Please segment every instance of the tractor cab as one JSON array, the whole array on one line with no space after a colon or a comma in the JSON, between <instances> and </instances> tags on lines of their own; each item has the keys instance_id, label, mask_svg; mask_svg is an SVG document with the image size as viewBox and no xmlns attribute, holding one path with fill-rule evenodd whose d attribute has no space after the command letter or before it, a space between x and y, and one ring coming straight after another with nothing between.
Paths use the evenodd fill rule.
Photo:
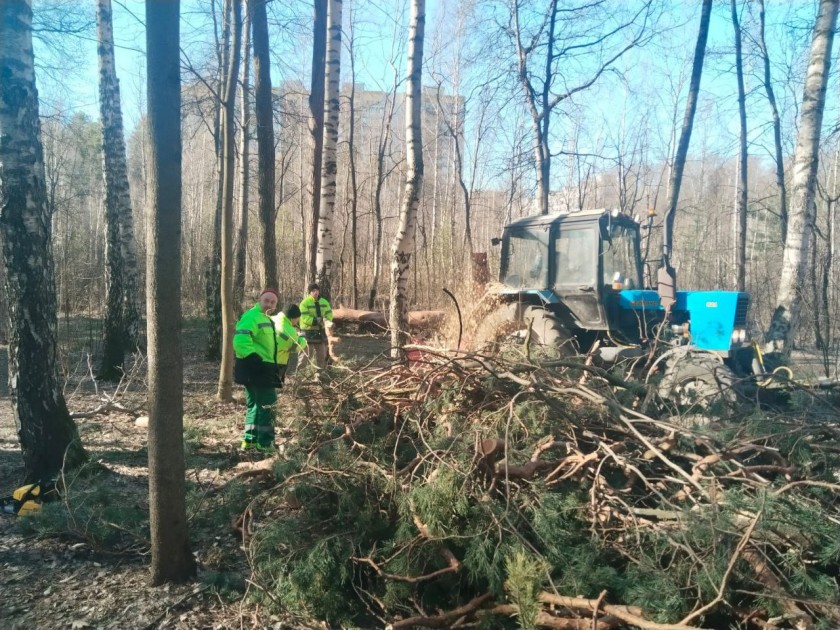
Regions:
<instances>
[{"instance_id":1,"label":"tractor cab","mask_svg":"<svg viewBox=\"0 0 840 630\"><path fill-rule=\"evenodd\" d=\"M568 214L528 217L507 225L503 236L500 281L506 294L517 295L524 301L542 305L573 328L582 331L606 331L621 326L620 297L623 290L639 290L643 289L639 226L632 218L600 209Z\"/></svg>"},{"instance_id":2,"label":"tractor cab","mask_svg":"<svg viewBox=\"0 0 840 630\"><path fill-rule=\"evenodd\" d=\"M508 225L503 233L500 272L500 298L521 305L511 316L523 319L524 307L541 310L553 321L552 325L566 330L582 351L599 339L602 345L617 347L638 346L655 337L680 345L689 345L728 359L732 351L746 344L746 320L749 294L723 291L675 291L669 296L659 290L644 287L639 222L615 210L596 209L572 213L526 217ZM666 331L660 328L667 321Z\"/></svg>"}]
</instances>

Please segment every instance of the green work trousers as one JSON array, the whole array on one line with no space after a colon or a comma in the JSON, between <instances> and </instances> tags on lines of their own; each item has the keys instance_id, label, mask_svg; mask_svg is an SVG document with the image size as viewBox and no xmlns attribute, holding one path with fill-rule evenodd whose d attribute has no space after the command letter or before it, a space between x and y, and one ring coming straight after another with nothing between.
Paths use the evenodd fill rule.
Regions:
<instances>
[{"instance_id":1,"label":"green work trousers","mask_svg":"<svg viewBox=\"0 0 840 630\"><path fill-rule=\"evenodd\" d=\"M243 441L263 447L273 446L275 434L274 425L274 413L271 407L277 400L277 393L274 387L265 387L245 386L247 408Z\"/></svg>"}]
</instances>

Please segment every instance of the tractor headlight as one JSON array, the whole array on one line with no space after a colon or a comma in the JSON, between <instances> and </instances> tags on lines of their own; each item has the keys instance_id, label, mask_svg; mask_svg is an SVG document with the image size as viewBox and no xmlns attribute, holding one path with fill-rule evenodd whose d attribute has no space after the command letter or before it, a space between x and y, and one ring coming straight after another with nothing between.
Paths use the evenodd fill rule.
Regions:
<instances>
[{"instance_id":1,"label":"tractor headlight","mask_svg":"<svg viewBox=\"0 0 840 630\"><path fill-rule=\"evenodd\" d=\"M731 340L733 344L743 344L747 339L747 333L746 329L734 329L732 335Z\"/></svg>"}]
</instances>

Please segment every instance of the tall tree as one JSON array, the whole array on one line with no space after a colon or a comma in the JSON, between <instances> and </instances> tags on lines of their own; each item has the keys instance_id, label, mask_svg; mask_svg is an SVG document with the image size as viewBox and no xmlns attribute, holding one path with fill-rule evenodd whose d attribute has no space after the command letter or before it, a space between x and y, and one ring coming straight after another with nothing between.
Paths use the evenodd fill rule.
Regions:
<instances>
[{"instance_id":1,"label":"tall tree","mask_svg":"<svg viewBox=\"0 0 840 630\"><path fill-rule=\"evenodd\" d=\"M59 381L56 337L57 311L53 259L51 249L51 218L49 214L32 43L32 10L30 0L0 3L0 166L0 223L5 271L5 287L9 308L9 381L12 403L23 455L26 481L31 482L55 474L65 466L71 467L82 463L86 457L75 425L69 414Z\"/></svg>"},{"instance_id":2,"label":"tall tree","mask_svg":"<svg viewBox=\"0 0 840 630\"><path fill-rule=\"evenodd\" d=\"M735 38L735 59L738 94L739 119L740 125L737 196L737 222L735 256L736 280L736 290L742 292L746 290L746 245L747 241L748 167L747 134L746 99L744 84L742 48L742 33L737 9L736 0L731 0L731 13Z\"/></svg>"},{"instance_id":3,"label":"tall tree","mask_svg":"<svg viewBox=\"0 0 840 630\"><path fill-rule=\"evenodd\" d=\"M382 265L383 233L383 204L382 197L385 181L388 174L386 170L386 159L392 139L392 126L400 78L395 70L393 84L389 93L386 97L385 112L380 124L380 132L378 140L374 181L373 207L374 231L372 249L373 249L372 276L370 288L368 295L368 310L375 310L383 264Z\"/></svg>"},{"instance_id":4,"label":"tall tree","mask_svg":"<svg viewBox=\"0 0 840 630\"><path fill-rule=\"evenodd\" d=\"M149 495L152 562L150 583L183 582L195 575L195 561L190 549L185 503L185 465L183 445L183 360L181 340L181 240L182 164L180 66L179 0L147 1L145 14L146 20L148 122L151 140L148 207L147 256L148 401L149 409Z\"/></svg>"},{"instance_id":5,"label":"tall tree","mask_svg":"<svg viewBox=\"0 0 840 630\"><path fill-rule=\"evenodd\" d=\"M694 54L692 69L683 122L679 140L675 153L669 183L669 195L667 199L663 248L666 256L670 257L673 245L673 231L682 178L686 162L697 104L707 42L712 5L712 0L703 0L700 23Z\"/></svg>"},{"instance_id":6,"label":"tall tree","mask_svg":"<svg viewBox=\"0 0 840 630\"><path fill-rule=\"evenodd\" d=\"M255 114L257 130L259 214L262 230L263 286L278 287L276 248L275 215L275 157L271 83L268 33L266 9L266 0L252 0L251 18L253 33L255 97Z\"/></svg>"},{"instance_id":7,"label":"tall tree","mask_svg":"<svg viewBox=\"0 0 840 630\"><path fill-rule=\"evenodd\" d=\"M513 42L517 63L517 78L525 98L533 130L533 149L536 168L538 206L541 214L548 214L551 167L550 124L554 110L562 103L576 94L589 88L626 53L644 41L652 4L649 0L634 7L625 16L619 3L607 4L599 2L563 3L558 0L549 0L544 13L532 12L531 3L521 0L511 0L510 24L506 32ZM583 70L580 77L570 77L582 54L593 60L587 71ZM525 19L530 14L535 25L529 29ZM596 28L603 33L596 37L591 36ZM631 33L627 40L622 39L626 33Z\"/></svg>"},{"instance_id":8,"label":"tall tree","mask_svg":"<svg viewBox=\"0 0 840 630\"><path fill-rule=\"evenodd\" d=\"M316 252L316 276L323 294L329 298L331 271L333 263L333 220L336 196L337 152L340 105L339 99L342 17L342 0L328 0L328 28L325 76L326 83L323 143L323 161L321 173L321 198L317 229L318 237Z\"/></svg>"},{"instance_id":9,"label":"tall tree","mask_svg":"<svg viewBox=\"0 0 840 630\"><path fill-rule=\"evenodd\" d=\"M421 91L425 20L425 0L412 0L408 49L407 85L405 98L406 120L406 178L398 229L392 248L389 324L391 332L392 351L395 357L403 354L403 347L408 339L408 285L410 261L415 248L415 231L424 171L421 128L422 96Z\"/></svg>"},{"instance_id":10,"label":"tall tree","mask_svg":"<svg viewBox=\"0 0 840 630\"><path fill-rule=\"evenodd\" d=\"M238 315L243 303L245 290L249 215L250 159L250 131L251 123L250 91L251 31L250 26L254 0L250 0L247 4L242 36L243 48L240 111L240 167L239 171L240 211L240 220L236 246L235 265L233 283L233 303Z\"/></svg>"},{"instance_id":11,"label":"tall tree","mask_svg":"<svg viewBox=\"0 0 840 630\"><path fill-rule=\"evenodd\" d=\"M833 41L838 12L838 0L820 0L812 38L810 56L804 88L799 128L792 170L791 195L787 236L783 253L781 274L775 309L766 336L766 350L789 354L798 328L802 299L801 291L805 284L808 262L808 248L812 246L816 209L815 202L820 140Z\"/></svg>"},{"instance_id":12,"label":"tall tree","mask_svg":"<svg viewBox=\"0 0 840 630\"><path fill-rule=\"evenodd\" d=\"M102 139L103 175L105 184L106 248L106 261L107 277L103 351L99 377L108 380L116 380L121 377L125 350L131 350L141 346L139 296L132 210L127 170L126 153L120 102L120 91L115 66L111 0L97 0L96 13L98 40L99 88Z\"/></svg>"},{"instance_id":13,"label":"tall tree","mask_svg":"<svg viewBox=\"0 0 840 630\"><path fill-rule=\"evenodd\" d=\"M350 91L348 101L348 154L350 185L350 197L351 265L351 305L354 309L358 308L359 291L358 286L358 213L359 189L358 179L356 136L356 116L355 53L355 10L351 3L349 24L350 28L348 39L348 47L350 67Z\"/></svg>"},{"instance_id":14,"label":"tall tree","mask_svg":"<svg viewBox=\"0 0 840 630\"><path fill-rule=\"evenodd\" d=\"M312 186L310 224L307 261L306 280L307 284L317 278L317 266L316 261L318 245L318 230L320 214L320 195L323 152L323 142L326 58L327 0L314 0L313 44L311 82L309 99L310 119L310 144L311 150Z\"/></svg>"},{"instance_id":15,"label":"tall tree","mask_svg":"<svg viewBox=\"0 0 840 630\"><path fill-rule=\"evenodd\" d=\"M213 242L210 260L207 270L206 289L206 300L208 331L207 359L215 361L222 360L222 305L221 300L222 286L222 230L224 202L224 171L225 165L223 131L223 109L224 91L228 80L227 75L230 57L232 30L232 5L230 0L223 0L222 5L223 22L221 40L217 40L216 47L218 69L217 84L214 96L214 117L213 136L216 161L216 195L213 228ZM210 7L215 22L215 1Z\"/></svg>"},{"instance_id":16,"label":"tall tree","mask_svg":"<svg viewBox=\"0 0 840 630\"><path fill-rule=\"evenodd\" d=\"M765 11L764 0L758 0L760 9L759 14L759 35L758 42L763 64L763 82L772 113L773 121L776 174L776 179L779 195L780 241L783 246L787 238L788 212L784 159L781 137L781 121L776 102L771 76L771 68L770 59L766 44L765 33Z\"/></svg>"},{"instance_id":17,"label":"tall tree","mask_svg":"<svg viewBox=\"0 0 840 630\"><path fill-rule=\"evenodd\" d=\"M232 30L230 55L223 92L222 111L223 155L223 197L221 243L221 279L222 351L217 394L220 400L226 401L232 399L233 373L233 337L235 322L233 304L233 195L236 163L235 134L235 104L241 54L242 12L242 0L228 0L231 4Z\"/></svg>"}]
</instances>

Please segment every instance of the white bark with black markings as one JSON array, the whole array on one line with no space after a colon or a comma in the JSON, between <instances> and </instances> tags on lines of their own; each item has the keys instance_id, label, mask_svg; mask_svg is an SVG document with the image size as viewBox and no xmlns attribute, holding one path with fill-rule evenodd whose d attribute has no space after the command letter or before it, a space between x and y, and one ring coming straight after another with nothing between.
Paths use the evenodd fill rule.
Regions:
<instances>
[{"instance_id":1,"label":"white bark with black markings","mask_svg":"<svg viewBox=\"0 0 840 630\"><path fill-rule=\"evenodd\" d=\"M775 308L766 337L765 351L790 353L798 326L808 263L808 249L812 246L816 210L815 201L820 139L833 41L838 12L838 0L820 0L812 40L810 56L803 94L800 124L792 169L787 237L783 254L779 288Z\"/></svg>"},{"instance_id":2,"label":"white bark with black markings","mask_svg":"<svg viewBox=\"0 0 840 630\"><path fill-rule=\"evenodd\" d=\"M106 250L106 264L107 274L105 331L103 358L99 376L113 380L120 378L124 352L142 346L137 267L132 210L127 170L126 151L121 111L119 82L116 75L111 0L98 0L96 10L98 45L100 114L102 122L103 177L105 184L105 212L107 229Z\"/></svg>"},{"instance_id":3,"label":"white bark with black markings","mask_svg":"<svg viewBox=\"0 0 840 630\"><path fill-rule=\"evenodd\" d=\"M340 106L339 98L342 18L342 0L329 0L328 11L327 49L326 53L323 146L320 195L321 199L318 220L318 237L316 257L317 280L324 295L330 297L330 283L334 252L333 221L336 196L337 152Z\"/></svg>"},{"instance_id":4,"label":"white bark with black markings","mask_svg":"<svg viewBox=\"0 0 840 630\"><path fill-rule=\"evenodd\" d=\"M410 261L415 249L415 239L416 223L424 172L421 132L421 118L422 100L421 96L425 17L425 0L412 0L408 52L408 74L405 104L406 110L406 179L398 229L392 248L389 324L391 331L392 352L396 356L402 355L402 347L408 342L408 285Z\"/></svg>"},{"instance_id":5,"label":"white bark with black markings","mask_svg":"<svg viewBox=\"0 0 840 630\"><path fill-rule=\"evenodd\" d=\"M31 1L0 2L0 224L9 315L9 381L12 404L23 454L26 480L30 482L55 474L65 465L74 466L85 460L77 429L68 412L59 379L56 337L57 311L53 260L51 250L51 219L48 208L32 43L32 16Z\"/></svg>"}]
</instances>

